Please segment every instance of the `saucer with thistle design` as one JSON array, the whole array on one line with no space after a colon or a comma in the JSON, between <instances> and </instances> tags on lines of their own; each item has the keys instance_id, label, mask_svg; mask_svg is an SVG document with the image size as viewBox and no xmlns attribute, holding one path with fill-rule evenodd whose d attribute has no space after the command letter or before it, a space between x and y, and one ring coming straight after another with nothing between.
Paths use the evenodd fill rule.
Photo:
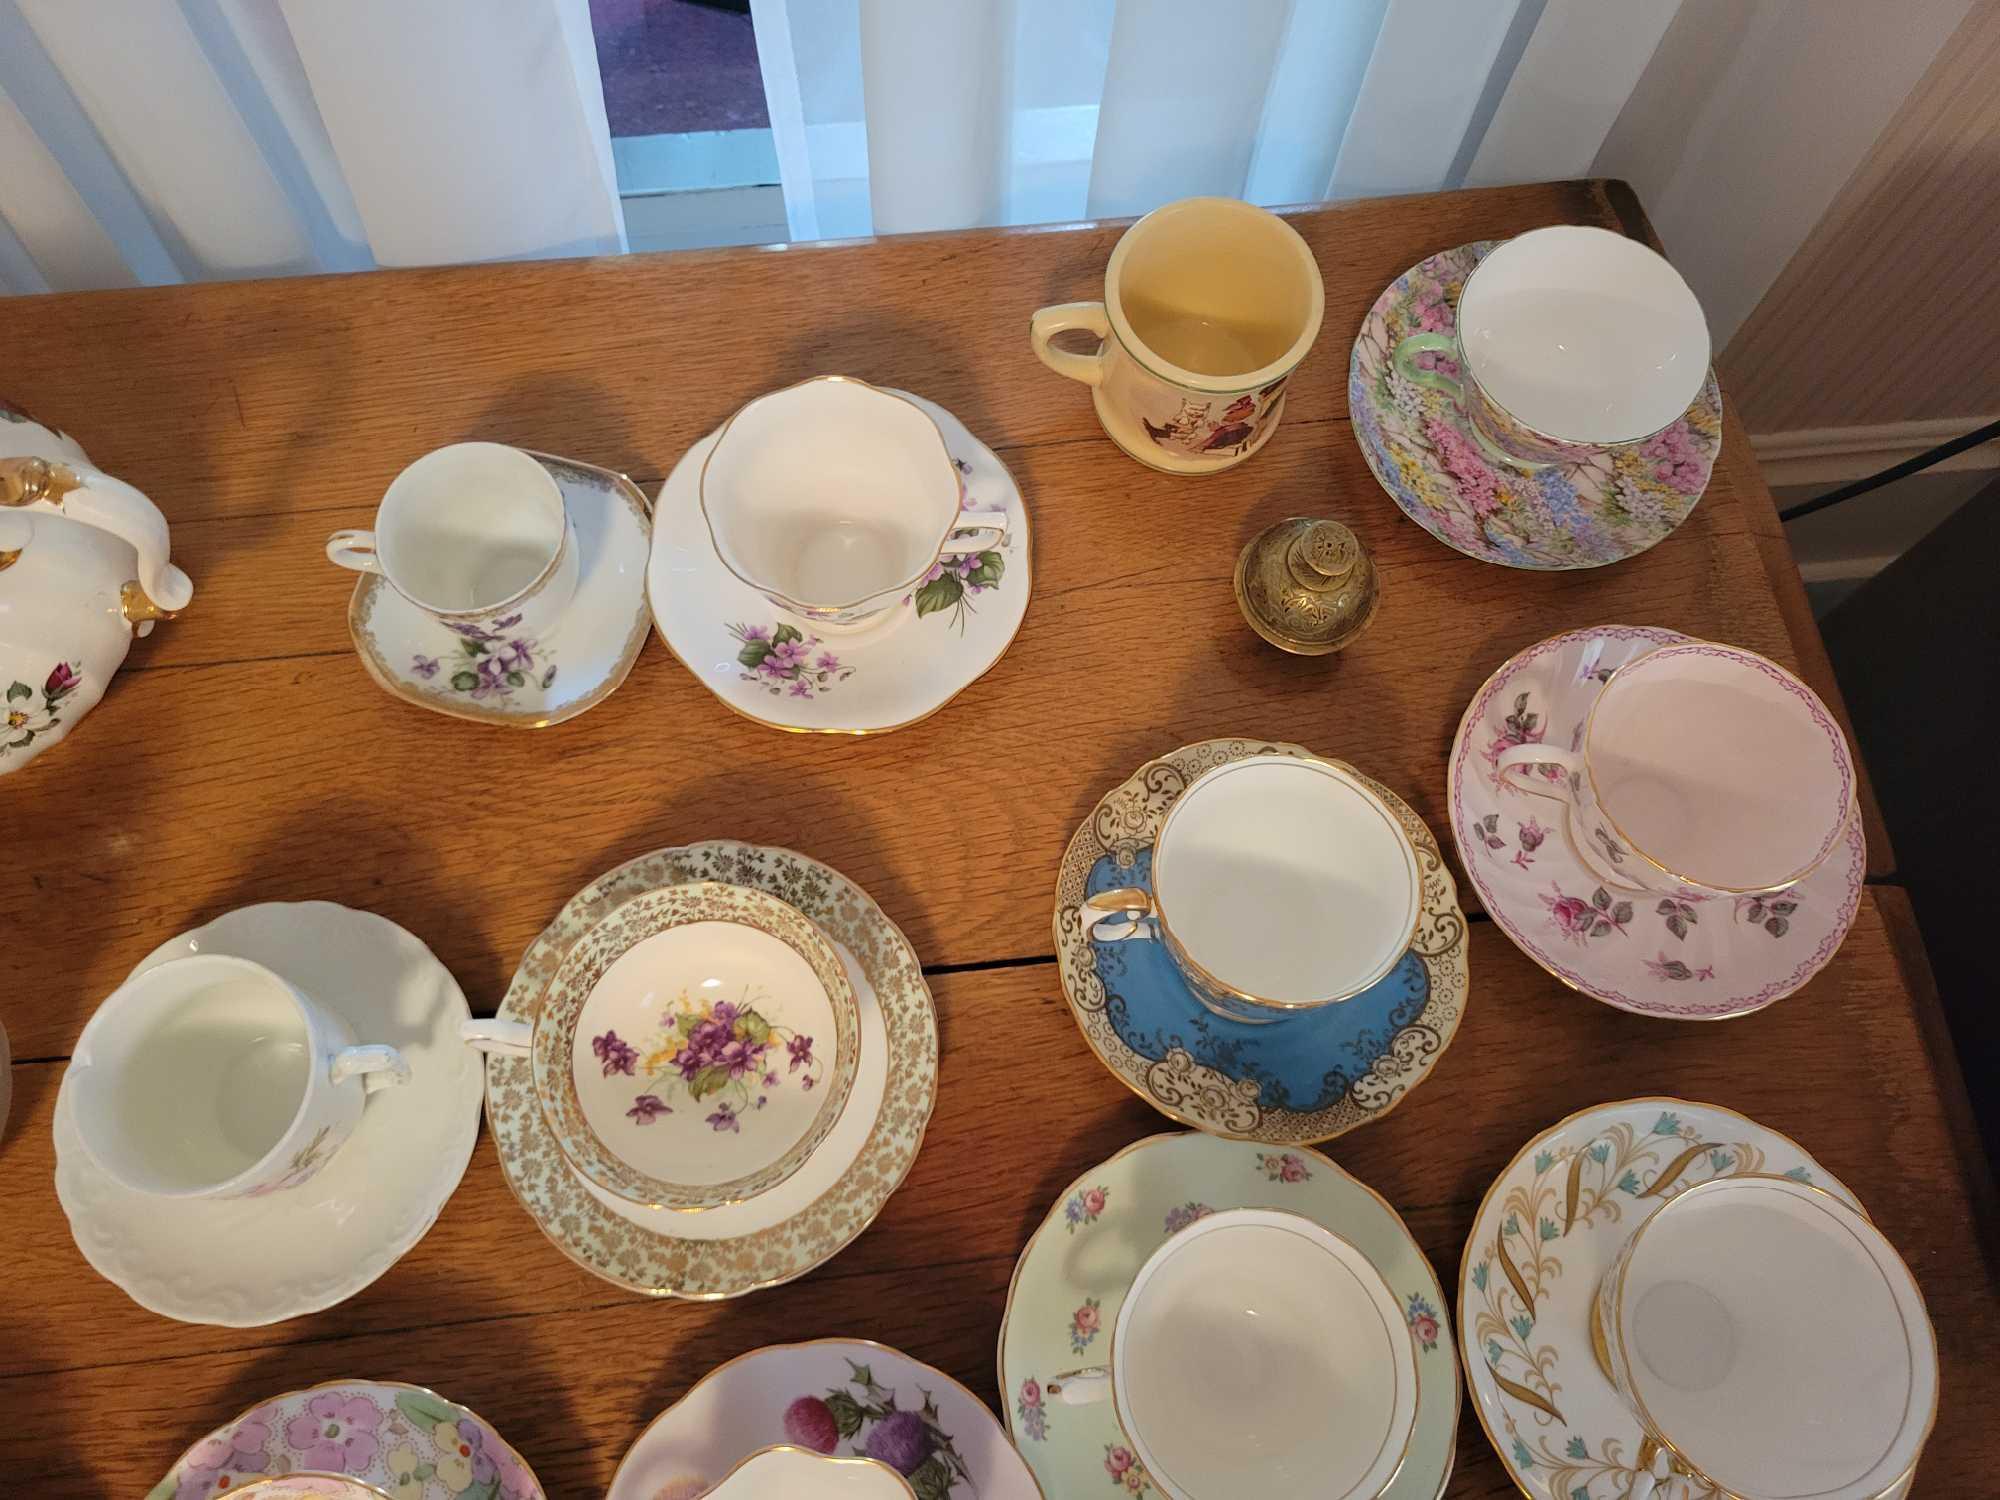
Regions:
<instances>
[{"instance_id":1,"label":"saucer with thistle design","mask_svg":"<svg viewBox=\"0 0 2000 1500\"><path fill-rule=\"evenodd\" d=\"M1158 1135L1127 1147L1069 1184L1025 1246L1013 1274L1000 1332L998 1367L1003 1416L1049 1500L1099 1500L1121 1494L1157 1499L1160 1493L1127 1443L1112 1404L1064 1406L1045 1395L1048 1381L1079 1367L1106 1363L1111 1330L1134 1276L1162 1242L1196 1220L1227 1209L1262 1208L1302 1215L1345 1239L1367 1257L1387 1282L1412 1330L1418 1361L1417 1412L1408 1453L1382 1500L1437 1500L1453 1468L1460 1388L1442 1290L1427 1260L1392 1207L1378 1194L1309 1147L1274 1148L1184 1131Z\"/></svg>"},{"instance_id":2,"label":"saucer with thistle design","mask_svg":"<svg viewBox=\"0 0 2000 1500\"><path fill-rule=\"evenodd\" d=\"M1651 1096L1605 1104L1571 1116L1537 1135L1516 1155L1485 1194L1462 1260L1458 1296L1459 1342L1474 1411L1515 1484L1531 1500L1623 1500L1640 1471L1652 1471L1659 1454L1605 1373L1594 1345L1593 1314L1600 1279L1626 1241L1664 1203L1695 1183L1746 1173L1780 1175L1824 1189L1866 1214L1851 1192L1791 1139L1721 1106Z\"/></svg>"},{"instance_id":3,"label":"saucer with thistle design","mask_svg":"<svg viewBox=\"0 0 2000 1500\"><path fill-rule=\"evenodd\" d=\"M1399 797L1350 766L1333 761L1380 796L1403 826L1418 859L1422 907L1414 941L1383 980L1346 1000L1257 1025L1224 1018L1199 1001L1161 942L1103 941L1090 935L1079 916L1082 901L1102 891L1133 887L1151 890L1152 844L1172 805L1189 784L1212 767L1259 754L1319 758L1300 746L1244 740L1208 740L1184 747L1145 765L1104 797L1069 842L1058 876L1053 934L1064 995L1086 1041L1114 1076L1169 1117L1212 1133L1273 1144L1323 1141L1385 1114L1427 1076L1455 1034L1468 996L1468 939L1453 880L1429 829Z\"/></svg>"},{"instance_id":4,"label":"saucer with thistle design","mask_svg":"<svg viewBox=\"0 0 2000 1500\"><path fill-rule=\"evenodd\" d=\"M1407 381L1394 370L1392 355L1399 342L1417 332L1453 332L1458 298L1472 269L1502 241L1479 241L1432 255L1393 281L1371 307L1352 350L1348 390L1354 435L1373 474L1406 515L1443 543L1479 560L1528 570L1565 570L1603 566L1647 550L1672 532L1694 509L1707 485L1721 446L1723 408L1714 372L1683 418L1648 439L1605 447L1584 460L1528 473L1488 459L1457 424L1449 396ZM1418 361L1443 363L1449 376L1459 373L1448 355L1425 354Z\"/></svg>"},{"instance_id":5,"label":"saucer with thistle design","mask_svg":"<svg viewBox=\"0 0 2000 1500\"><path fill-rule=\"evenodd\" d=\"M1553 637L1511 657L1480 689L1462 718L1448 761L1447 805L1462 864L1494 923L1543 969L1590 997L1641 1014L1686 1019L1721 1019L1750 1013L1796 991L1832 958L1853 921L1866 871L1865 841L1858 813L1834 851L1802 881L1773 895L1722 897L1686 889L1671 897L1606 886L1576 851L1561 798L1535 794L1542 768L1498 769L1498 757L1514 745L1543 742L1576 748L1595 697L1617 667L1686 636L1662 628L1602 625Z\"/></svg>"},{"instance_id":6,"label":"saucer with thistle design","mask_svg":"<svg viewBox=\"0 0 2000 1500\"><path fill-rule=\"evenodd\" d=\"M949 411L909 392L892 391L911 400L936 421L962 479L962 509L1007 512L1006 539L988 551L940 560L909 596L860 629L836 632L815 629L776 610L764 595L732 574L718 555L700 505L698 477L719 433L702 438L685 454L659 490L646 584L659 634L677 659L730 709L769 727L794 731L865 734L905 727L938 711L998 662L1022 624L1030 594L1031 542L1027 511L1019 488L1006 466Z\"/></svg>"},{"instance_id":7,"label":"saucer with thistle design","mask_svg":"<svg viewBox=\"0 0 2000 1500\"><path fill-rule=\"evenodd\" d=\"M349 629L357 652L370 676L391 696L448 716L521 728L547 727L574 718L600 703L622 684L646 642L649 627L644 578L651 526L651 505L627 476L574 460L532 453L559 483L576 535L580 559L576 592L551 633L529 638L507 628L519 620L511 615L484 625L447 626L405 599L378 574L362 574L349 601Z\"/></svg>"}]
</instances>

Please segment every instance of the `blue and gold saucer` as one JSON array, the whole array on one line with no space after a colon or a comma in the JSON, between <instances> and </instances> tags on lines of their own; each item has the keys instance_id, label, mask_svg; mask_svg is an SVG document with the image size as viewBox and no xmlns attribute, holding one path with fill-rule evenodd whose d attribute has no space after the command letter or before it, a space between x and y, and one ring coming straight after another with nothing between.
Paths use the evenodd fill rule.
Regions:
<instances>
[{"instance_id":1,"label":"blue and gold saucer","mask_svg":"<svg viewBox=\"0 0 2000 1500\"><path fill-rule=\"evenodd\" d=\"M1430 830L1399 797L1348 765L1397 814L1415 848L1422 877L1423 911L1412 945L1385 980L1345 1001L1269 1023L1247 1024L1220 1017L1200 1003L1159 942L1097 941L1088 936L1078 908L1087 896L1121 887L1150 888L1153 839L1176 798L1196 777L1217 765L1255 755L1317 756L1294 744L1210 739L1149 762L1103 798L1069 843L1059 875L1053 932L1064 994L1088 1044L1118 1079L1174 1120L1215 1134L1273 1144L1301 1144L1326 1140L1386 1113L1426 1077L1457 1031L1468 993L1468 941L1455 887Z\"/></svg>"}]
</instances>

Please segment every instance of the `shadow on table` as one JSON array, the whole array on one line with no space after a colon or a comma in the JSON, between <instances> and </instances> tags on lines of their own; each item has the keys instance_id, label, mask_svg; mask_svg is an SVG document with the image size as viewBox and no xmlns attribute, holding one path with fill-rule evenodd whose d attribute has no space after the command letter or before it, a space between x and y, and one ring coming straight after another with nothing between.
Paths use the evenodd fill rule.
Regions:
<instances>
[{"instance_id":1,"label":"shadow on table","mask_svg":"<svg viewBox=\"0 0 2000 1500\"><path fill-rule=\"evenodd\" d=\"M543 370L522 375L495 391L477 418L453 441L489 441L513 445L589 464L622 470L643 482L665 473L672 463L659 467L659 455L639 438L632 413L621 408L616 397L601 384L566 373ZM597 435L589 440L592 451L577 451L579 427ZM580 423L577 413L588 411L588 420Z\"/></svg>"}]
</instances>

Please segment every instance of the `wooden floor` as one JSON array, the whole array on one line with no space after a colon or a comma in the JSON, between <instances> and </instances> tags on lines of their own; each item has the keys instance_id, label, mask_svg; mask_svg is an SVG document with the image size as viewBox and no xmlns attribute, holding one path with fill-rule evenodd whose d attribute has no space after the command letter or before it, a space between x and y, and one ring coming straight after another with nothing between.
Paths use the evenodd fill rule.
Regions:
<instances>
[{"instance_id":1,"label":"wooden floor","mask_svg":"<svg viewBox=\"0 0 2000 1500\"><path fill-rule=\"evenodd\" d=\"M1443 838L1444 759L1464 703L1505 656L1561 629L1606 622L1664 625L1753 647L1834 692L1776 516L1732 416L1714 483L1690 522L1649 554L1601 572L1538 576L1474 564L1407 523L1367 473L1346 420L1347 342L1380 287L1435 249L1564 220L1647 232L1635 204L1614 184L1576 183L1358 203L1298 216L1327 278L1326 333L1295 381L1282 430L1251 464L1199 481L1144 470L1101 438L1084 391L1043 370L1027 349L1029 312L1094 293L1118 225L106 293L0 303L12 347L65 351L0 373L8 397L76 433L96 462L158 498L198 594L188 614L139 643L108 696L68 741L1 786L0 939L14 962L0 990L17 1094L0 1148L0 1495L139 1495L191 1440L264 1395L335 1376L413 1380L490 1417L558 1497L597 1495L645 1422L715 1364L768 1342L847 1334L895 1344L994 1399L994 1344L1012 1260L1062 1184L1134 1138L1172 1127L1100 1069L1065 1011L1050 958L1052 889L1063 843L1100 794L1153 754L1213 734L1283 737L1347 759L1400 792ZM593 875L646 849L720 835L797 846L862 883L908 934L932 976L944 1045L938 1109L916 1169L871 1230L802 1282L720 1305L647 1303L587 1276L544 1239L508 1193L486 1137L434 1231L381 1280L341 1307L263 1330L184 1327L140 1310L83 1264L53 1194L49 1115L65 1059L91 1009L158 942L246 902L319 897L379 911L423 937L489 1014L529 938ZM689 445L755 392L831 370L912 388L955 410L1015 471L1035 520L1035 597L1008 656L941 715L889 737L781 736L723 709L654 641L617 695L571 724L523 735L423 714L378 692L346 643L347 576L319 556L328 531L366 522L388 478L420 451L464 437L498 439L628 470L650 488ZM1573 994L1476 920L1468 1016L1449 1054L1395 1116L1335 1141L1329 1152L1399 1208L1450 1289L1477 1202L1495 1173L1539 1128L1594 1102L1656 1092L1717 1101L1794 1136L1854 1188L1918 1273L1941 1338L1945 1408L1914 1494L1987 1495L2000 1459L2000 1300L1973 1219L1991 1184L1964 1143L1964 1099L1891 851L1869 806L1872 884L1845 948L1810 987L1762 1014L1712 1027L1626 1016ZM1300 512L1345 519L1377 556L1386 597L1370 634L1330 661L1280 657L1237 618L1228 578L1238 547L1263 524ZM1512 1495L1512 1480L1467 1411L1452 1496Z\"/></svg>"}]
</instances>

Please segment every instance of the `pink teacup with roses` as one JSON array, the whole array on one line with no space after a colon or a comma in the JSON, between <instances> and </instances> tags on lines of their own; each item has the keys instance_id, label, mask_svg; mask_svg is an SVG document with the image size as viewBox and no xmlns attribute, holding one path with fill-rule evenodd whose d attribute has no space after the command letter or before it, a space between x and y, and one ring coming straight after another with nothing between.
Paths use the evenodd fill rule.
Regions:
<instances>
[{"instance_id":1,"label":"pink teacup with roses","mask_svg":"<svg viewBox=\"0 0 2000 1500\"><path fill-rule=\"evenodd\" d=\"M1037 1400L1077 1406L1111 1398L1127 1443L1108 1448L1104 1467L1117 1484L1140 1474L1168 1500L1233 1500L1241 1495L1312 1496L1316 1500L1375 1500L1396 1477L1410 1448L1417 1410L1418 1374L1414 1336L1395 1293L1359 1248L1310 1219L1277 1211L1240 1208L1196 1218L1168 1239L1142 1266L1124 1297L1112 1330L1108 1365L1068 1372L1033 1392Z\"/></svg>"},{"instance_id":2,"label":"pink teacup with roses","mask_svg":"<svg viewBox=\"0 0 2000 1500\"><path fill-rule=\"evenodd\" d=\"M1486 255L1467 279L1458 303L1455 332L1423 331L1405 338L1392 353L1393 366L1408 381L1445 392L1455 402L1459 427L1493 460L1528 472L1588 459L1608 447L1645 441L1673 426L1700 395L1708 374L1710 339L1702 309L1686 282L1663 257L1633 239L1594 227L1557 226L1522 234Z\"/></svg>"}]
</instances>

